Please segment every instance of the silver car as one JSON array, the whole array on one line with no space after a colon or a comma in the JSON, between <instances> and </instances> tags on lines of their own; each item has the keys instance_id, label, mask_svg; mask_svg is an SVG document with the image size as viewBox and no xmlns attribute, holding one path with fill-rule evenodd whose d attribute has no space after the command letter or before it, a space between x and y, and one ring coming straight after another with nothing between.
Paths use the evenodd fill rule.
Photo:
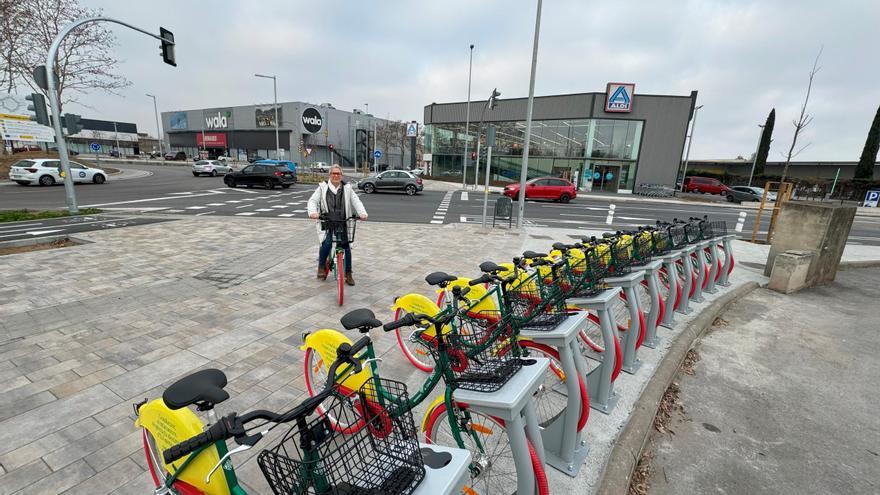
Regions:
<instances>
[{"instance_id":1,"label":"silver car","mask_svg":"<svg viewBox=\"0 0 880 495\"><path fill-rule=\"evenodd\" d=\"M761 201L764 192L763 188L752 186L732 186L726 195L728 202L735 202L739 203L745 201ZM771 191L767 193L767 201L772 202L776 201L776 193Z\"/></svg>"},{"instance_id":2,"label":"silver car","mask_svg":"<svg viewBox=\"0 0 880 495\"><path fill-rule=\"evenodd\" d=\"M225 161L215 160L200 160L193 163L192 168L192 174L197 177L203 174L213 176L224 175L231 172L232 168L225 163Z\"/></svg>"}]
</instances>

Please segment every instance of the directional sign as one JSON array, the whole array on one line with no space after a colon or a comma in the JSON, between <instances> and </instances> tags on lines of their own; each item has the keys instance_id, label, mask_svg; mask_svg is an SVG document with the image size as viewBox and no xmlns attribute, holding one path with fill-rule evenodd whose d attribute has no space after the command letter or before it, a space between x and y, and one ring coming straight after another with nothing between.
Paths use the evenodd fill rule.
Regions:
<instances>
[{"instance_id":1,"label":"directional sign","mask_svg":"<svg viewBox=\"0 0 880 495\"><path fill-rule=\"evenodd\" d=\"M23 98L10 94L0 93L0 138L11 141L28 141L51 142L55 141L54 130L50 127L39 124L30 120L30 113L27 109L29 103Z\"/></svg>"},{"instance_id":2,"label":"directional sign","mask_svg":"<svg viewBox=\"0 0 880 495\"><path fill-rule=\"evenodd\" d=\"M95 142L91 142L89 146L91 151L95 153L97 153L100 151L101 147L101 145L99 143Z\"/></svg>"},{"instance_id":3,"label":"directional sign","mask_svg":"<svg viewBox=\"0 0 880 495\"><path fill-rule=\"evenodd\" d=\"M383 153L379 150L375 150L373 154L374 157L378 159L379 158L381 158L382 154Z\"/></svg>"},{"instance_id":4,"label":"directional sign","mask_svg":"<svg viewBox=\"0 0 880 495\"><path fill-rule=\"evenodd\" d=\"M878 203L880 203L880 190L870 190L867 191L863 206L868 207L878 207Z\"/></svg>"}]
</instances>

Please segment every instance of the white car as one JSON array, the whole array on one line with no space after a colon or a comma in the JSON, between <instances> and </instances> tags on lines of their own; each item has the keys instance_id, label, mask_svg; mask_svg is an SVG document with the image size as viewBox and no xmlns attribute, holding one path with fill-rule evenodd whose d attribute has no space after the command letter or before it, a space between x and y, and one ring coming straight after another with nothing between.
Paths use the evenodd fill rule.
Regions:
<instances>
[{"instance_id":1,"label":"white car","mask_svg":"<svg viewBox=\"0 0 880 495\"><path fill-rule=\"evenodd\" d=\"M325 173L329 171L329 166L324 162L313 162L310 166L310 171L317 173Z\"/></svg>"},{"instance_id":2,"label":"white car","mask_svg":"<svg viewBox=\"0 0 880 495\"><path fill-rule=\"evenodd\" d=\"M200 160L193 163L192 168L192 174L197 177L203 174L206 174L211 176L224 175L231 172L232 168L224 161L216 160Z\"/></svg>"},{"instance_id":3,"label":"white car","mask_svg":"<svg viewBox=\"0 0 880 495\"><path fill-rule=\"evenodd\" d=\"M59 159L37 158L17 161L9 170L9 179L23 186L34 184L45 186L50 186L54 184L64 182L60 170L60 163ZM107 178L107 174L104 170L92 167L88 167L77 162L70 161L70 168L74 183L91 182L97 184L103 184Z\"/></svg>"}]
</instances>

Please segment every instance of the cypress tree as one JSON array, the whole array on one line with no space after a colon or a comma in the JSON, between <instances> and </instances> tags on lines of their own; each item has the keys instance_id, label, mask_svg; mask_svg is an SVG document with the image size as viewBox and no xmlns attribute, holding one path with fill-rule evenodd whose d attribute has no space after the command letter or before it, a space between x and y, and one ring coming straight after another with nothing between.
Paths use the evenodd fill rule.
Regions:
<instances>
[{"instance_id":1,"label":"cypress tree","mask_svg":"<svg viewBox=\"0 0 880 495\"><path fill-rule=\"evenodd\" d=\"M868 133L864 147L859 161L855 170L854 179L865 179L869 180L873 179L873 173L878 153L878 149L880 149L880 108L879 106Z\"/></svg>"},{"instance_id":2,"label":"cypress tree","mask_svg":"<svg viewBox=\"0 0 880 495\"><path fill-rule=\"evenodd\" d=\"M759 176L763 175L765 170L765 166L768 158L773 130L775 123L775 108L770 110L771 111L766 120L762 133L755 165L754 175Z\"/></svg>"}]
</instances>

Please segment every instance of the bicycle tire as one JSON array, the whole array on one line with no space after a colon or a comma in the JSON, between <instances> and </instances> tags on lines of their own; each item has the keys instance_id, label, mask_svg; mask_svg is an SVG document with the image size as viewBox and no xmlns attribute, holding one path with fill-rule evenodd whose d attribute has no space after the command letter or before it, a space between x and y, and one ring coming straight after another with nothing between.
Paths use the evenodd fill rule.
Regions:
<instances>
[{"instance_id":1,"label":"bicycle tire","mask_svg":"<svg viewBox=\"0 0 880 495\"><path fill-rule=\"evenodd\" d=\"M339 250L336 254L336 260L334 274L337 280L338 298L338 305L342 306L344 302L345 271L344 268L344 251Z\"/></svg>"},{"instance_id":2,"label":"bicycle tire","mask_svg":"<svg viewBox=\"0 0 880 495\"><path fill-rule=\"evenodd\" d=\"M493 470L499 467L508 467L506 474L513 473L512 484L507 476L507 482L499 480L490 480L490 476L485 476L486 472L480 473L477 483L470 484L477 489L466 487L464 493L498 494L503 493L514 493L516 489L516 470L513 463L512 453L504 456L504 460L510 462L503 464L498 462L510 447L508 442L507 446L503 449L487 447L490 443L487 438L481 438L481 443L484 447L484 452L491 452L494 460L490 460L490 464ZM426 442L441 445L455 445L454 436L449 432L444 432L440 428L449 427L445 402L441 402L429 413L424 432ZM493 423L502 430L506 429L503 419L477 412L471 410L472 426L480 435L485 435L480 429L487 431L491 430L484 425ZM535 492L543 495L547 495L546 486L542 489L540 480L546 480L546 475L537 456L529 453L536 482ZM472 454L472 458L476 459L483 454L476 447L465 446ZM494 435L498 438L507 439L507 434L492 429L490 435ZM467 409L468 405L461 403L455 403L456 407L460 409ZM485 423L476 423L472 420L476 417L484 418ZM533 448L530 441L528 441L530 452ZM468 435L464 434L466 439L471 439ZM479 429L472 425L479 425Z\"/></svg>"},{"instance_id":3,"label":"bicycle tire","mask_svg":"<svg viewBox=\"0 0 880 495\"><path fill-rule=\"evenodd\" d=\"M306 391L310 397L314 396L315 383L318 383L321 388L326 381L326 368L320 355L313 348L307 348L304 360L304 377L307 390ZM319 405L316 409L317 413L322 416L326 416L332 427L337 433L347 434L358 431L363 427L365 423L362 418L358 423L353 424L347 423L340 423L332 414L327 412L323 406ZM316 375L320 372L322 373L319 379Z\"/></svg>"},{"instance_id":4,"label":"bicycle tire","mask_svg":"<svg viewBox=\"0 0 880 495\"><path fill-rule=\"evenodd\" d=\"M539 353L550 360L550 369L546 376L544 389L554 390L557 386L554 381L563 387L565 383L558 350L547 345L528 340L520 340L519 344L521 348ZM567 397L562 396L562 409L557 413L546 407L541 407L542 402L538 397L534 398L536 410L541 427L544 428L549 425L552 420L564 413L567 405ZM576 431L580 432L586 424L589 418L589 398L583 378L578 375L578 383L581 396L581 408ZM542 410L546 412L543 416L542 418Z\"/></svg>"},{"instance_id":5,"label":"bicycle tire","mask_svg":"<svg viewBox=\"0 0 880 495\"><path fill-rule=\"evenodd\" d=\"M162 454L156 446L152 435L146 428L142 428L143 447L148 470L153 481L154 488L158 488L164 484L165 480L170 474L162 466ZM176 493L180 495L205 495L202 491L181 480L175 480L172 486Z\"/></svg>"},{"instance_id":6,"label":"bicycle tire","mask_svg":"<svg viewBox=\"0 0 880 495\"><path fill-rule=\"evenodd\" d=\"M398 345L404 355L411 364L418 369L424 372L429 373L434 370L434 362L426 348L421 344L411 341L408 335L403 333L416 331L411 327L403 327L395 330ZM401 308L396 308L393 321L397 321L408 313Z\"/></svg>"}]
</instances>

